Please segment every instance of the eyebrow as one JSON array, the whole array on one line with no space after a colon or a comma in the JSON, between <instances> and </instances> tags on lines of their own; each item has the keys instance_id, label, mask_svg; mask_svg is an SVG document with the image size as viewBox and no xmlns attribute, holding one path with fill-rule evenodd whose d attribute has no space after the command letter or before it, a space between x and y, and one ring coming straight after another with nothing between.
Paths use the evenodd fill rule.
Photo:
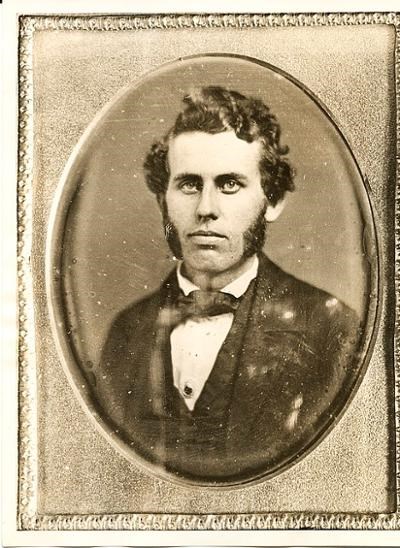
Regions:
<instances>
[{"instance_id":1,"label":"eyebrow","mask_svg":"<svg viewBox=\"0 0 400 548\"><path fill-rule=\"evenodd\" d=\"M188 172L184 172L177 175L173 178L173 181L178 183L188 179L192 180L201 181L202 179L202 177L200 175Z\"/></svg>"},{"instance_id":2,"label":"eyebrow","mask_svg":"<svg viewBox=\"0 0 400 548\"><path fill-rule=\"evenodd\" d=\"M216 176L215 181L220 182L230 178L239 180L240 181L245 181L248 179L245 175L235 172L230 172L226 173L223 173ZM198 181L202 181L202 176L194 173L184 172L177 175L173 178L173 181L178 183L189 179Z\"/></svg>"},{"instance_id":3,"label":"eyebrow","mask_svg":"<svg viewBox=\"0 0 400 548\"><path fill-rule=\"evenodd\" d=\"M225 173L221 174L216 177L216 182L223 181L226 179L235 179L239 181L246 181L247 179L248 178L244 175L236 172L228 172L230 173Z\"/></svg>"}]
</instances>

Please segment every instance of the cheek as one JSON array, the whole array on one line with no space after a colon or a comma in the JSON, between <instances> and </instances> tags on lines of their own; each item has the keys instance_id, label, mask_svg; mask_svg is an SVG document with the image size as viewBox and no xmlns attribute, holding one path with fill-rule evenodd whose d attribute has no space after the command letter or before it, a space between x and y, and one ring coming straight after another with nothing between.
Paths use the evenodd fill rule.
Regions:
<instances>
[{"instance_id":1,"label":"cheek","mask_svg":"<svg viewBox=\"0 0 400 548\"><path fill-rule=\"evenodd\" d=\"M264 200L261 198L252 200L246 203L242 202L238 202L235 206L231 211L230 220L232 226L233 232L238 234L246 232L254 223L258 218L260 214L264 209Z\"/></svg>"},{"instance_id":2,"label":"cheek","mask_svg":"<svg viewBox=\"0 0 400 548\"><path fill-rule=\"evenodd\" d=\"M169 215L176 215L176 211L179 210L179 200L176 195L172 192L172 193L168 191L167 192L165 196L165 202L167 210Z\"/></svg>"},{"instance_id":3,"label":"cheek","mask_svg":"<svg viewBox=\"0 0 400 548\"><path fill-rule=\"evenodd\" d=\"M174 196L174 197L166 200L167 209L169 218L172 222L177 228L183 228L187 223L191 213L190 203L186 200L179 199L179 198Z\"/></svg>"}]
</instances>

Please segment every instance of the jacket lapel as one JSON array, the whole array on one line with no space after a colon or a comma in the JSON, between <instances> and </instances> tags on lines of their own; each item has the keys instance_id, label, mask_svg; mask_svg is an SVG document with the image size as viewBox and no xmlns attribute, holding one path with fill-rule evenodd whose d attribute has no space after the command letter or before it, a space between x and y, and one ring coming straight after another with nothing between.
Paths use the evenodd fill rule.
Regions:
<instances>
[{"instance_id":1,"label":"jacket lapel","mask_svg":"<svg viewBox=\"0 0 400 548\"><path fill-rule=\"evenodd\" d=\"M228 334L218 354L213 368L196 403L195 409L195 413L203 414L206 410L212 409L212 413L219 411L221 414L226 412L227 402L230 402L236 375L236 367L241 355L244 335L247 329L247 325L254 294L254 288L255 284L253 280L241 301L239 307L235 313L233 322Z\"/></svg>"},{"instance_id":2,"label":"jacket lapel","mask_svg":"<svg viewBox=\"0 0 400 548\"><path fill-rule=\"evenodd\" d=\"M147 409L146 413L155 416L164 417L169 414L169 392L172 388L169 339L171 330L170 315L178 290L175 272L174 270L162 285L161 290L152 304L146 311L145 317L140 318L137 329L132 334L132 347L131 351L135 353L135 368L140 374L135 380L138 388L137 393L143 396L143 402L142 409Z\"/></svg>"},{"instance_id":3,"label":"jacket lapel","mask_svg":"<svg viewBox=\"0 0 400 548\"><path fill-rule=\"evenodd\" d=\"M237 371L237 378L235 383L228 429L230 442L233 445L250 443L257 439L257 445L263 452L265 458L270 451L273 455L275 446L295 430L298 414L303 402L302 385L302 371L307 350L303 343L303 332L292 325L290 330L285 320L291 312L285 303L285 290L277 274L277 269L267 258L262 255L253 299ZM261 435L266 441L262 443Z\"/></svg>"}]
</instances>

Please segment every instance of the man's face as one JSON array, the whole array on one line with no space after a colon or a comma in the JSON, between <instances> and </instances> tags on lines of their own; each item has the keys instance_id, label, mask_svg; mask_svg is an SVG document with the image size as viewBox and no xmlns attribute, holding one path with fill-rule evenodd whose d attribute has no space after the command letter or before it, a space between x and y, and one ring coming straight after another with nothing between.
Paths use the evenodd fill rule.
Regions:
<instances>
[{"instance_id":1,"label":"man's face","mask_svg":"<svg viewBox=\"0 0 400 548\"><path fill-rule=\"evenodd\" d=\"M211 134L200 132L184 133L171 140L168 157L170 172L170 176L165 198L168 216L177 233L183 259L187 269L196 272L215 274L234 270L241 265L246 257L246 248L249 232L260 226L260 220L266 208L266 198L262 189L259 168L261 144L257 141L250 143L237 138L233 130L221 133Z\"/></svg>"}]
</instances>

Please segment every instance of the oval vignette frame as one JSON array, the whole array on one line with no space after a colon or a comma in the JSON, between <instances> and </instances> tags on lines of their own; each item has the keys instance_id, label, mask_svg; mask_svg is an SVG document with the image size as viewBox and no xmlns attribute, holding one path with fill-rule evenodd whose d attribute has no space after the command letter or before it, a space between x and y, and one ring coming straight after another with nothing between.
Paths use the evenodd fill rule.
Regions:
<instances>
[{"instance_id":1,"label":"oval vignette frame","mask_svg":"<svg viewBox=\"0 0 400 548\"><path fill-rule=\"evenodd\" d=\"M290 75L263 61L241 55L223 54L199 54L166 63L138 78L136 82L125 87L104 106L88 127L74 149L67 163L56 192L50 219L46 253L46 287L52 327L62 364L69 381L84 410L101 433L122 455L132 462L141 466L143 470L165 480L173 481L179 484L204 487L232 488L258 482L272 477L288 469L311 452L327 435L343 415L357 390L365 372L372 352L380 310L381 281L379 242L375 221L376 217L370 197L370 192L367 181L363 177L349 144L329 111L312 92ZM64 249L66 227L73 203L80 185L79 168L90 153L94 143L107 121L107 115L129 96L139 92L142 85L164 72L173 71L175 66L216 59L226 61L251 63L267 70L278 76L313 102L348 154L358 175L359 186L355 189L358 199L358 206L364 220L363 241L359 243L366 255L366 259L370 266L368 304L365 308L364 328L361 339L361 358L358 363L358 374L346 401L329 422L298 455L294 455L286 461L272 470L252 477L225 482L221 481L194 481L190 478L175 475L162 469L146 460L116 434L114 427L107 422L107 417L101 413L87 386L87 377L82 367L81 357L72 343L69 331L65 294ZM158 136L153 134L152 141Z\"/></svg>"}]
</instances>

